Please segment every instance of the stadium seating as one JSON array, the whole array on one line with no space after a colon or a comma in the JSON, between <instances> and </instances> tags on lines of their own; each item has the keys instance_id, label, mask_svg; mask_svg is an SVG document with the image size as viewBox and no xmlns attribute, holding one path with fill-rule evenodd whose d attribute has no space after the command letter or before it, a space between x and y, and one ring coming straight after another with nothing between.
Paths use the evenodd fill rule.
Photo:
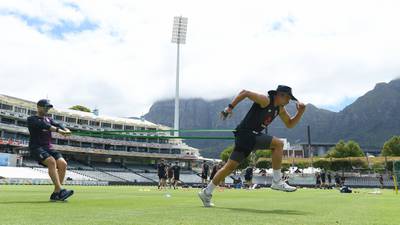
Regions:
<instances>
[{"instance_id":1,"label":"stadium seating","mask_svg":"<svg viewBox=\"0 0 400 225\"><path fill-rule=\"evenodd\" d=\"M291 185L302 186L314 186L316 183L316 179L314 174L308 174L300 175L302 174L297 174L293 176L290 176L288 180L288 181ZM271 181L272 183L272 179L271 177Z\"/></svg>"},{"instance_id":2,"label":"stadium seating","mask_svg":"<svg viewBox=\"0 0 400 225\"><path fill-rule=\"evenodd\" d=\"M268 185L268 186L272 184L272 177L270 176L254 176L253 179L253 183L256 184L264 185ZM244 176L242 179L244 180Z\"/></svg>"},{"instance_id":3,"label":"stadium seating","mask_svg":"<svg viewBox=\"0 0 400 225\"><path fill-rule=\"evenodd\" d=\"M126 165L126 169L127 168L130 170L137 172L146 172L144 171L156 173L157 171L156 167L153 165Z\"/></svg>"},{"instance_id":4,"label":"stadium seating","mask_svg":"<svg viewBox=\"0 0 400 225\"><path fill-rule=\"evenodd\" d=\"M148 179L145 178L134 173L130 172L109 172L109 174L113 174L112 175L123 179L130 182L136 182L140 183L140 182L144 183L153 182L152 180Z\"/></svg>"},{"instance_id":5,"label":"stadium seating","mask_svg":"<svg viewBox=\"0 0 400 225\"><path fill-rule=\"evenodd\" d=\"M112 163L92 163L91 166L99 170L106 171L123 172L127 171L126 170L125 168L122 168L120 164Z\"/></svg>"},{"instance_id":6,"label":"stadium seating","mask_svg":"<svg viewBox=\"0 0 400 225\"><path fill-rule=\"evenodd\" d=\"M68 160L68 169L66 173L66 177L69 181L96 182L122 182L153 183L159 180L157 172L154 165L129 165L124 168L118 163L101 163L97 162L92 164L92 166L88 166L74 160ZM22 162L24 167L0 167L0 177L18 179L37 179L50 180L47 169L37 164L37 162L31 159L26 159ZM346 176L345 185L352 187L370 187L368 188L380 187L379 179L374 175L349 174L352 176ZM312 174L297 174L291 175L288 181L291 185L302 186L315 186L315 176ZM180 179L183 183L192 184L201 184L201 178L193 171L182 169ZM266 177L256 174L253 177L253 183L268 186L272 184L272 176L268 173ZM384 175L384 187L393 187L393 180ZM227 177L224 183L229 184L233 183L232 178ZM235 176L241 176L243 182L244 180L243 174Z\"/></svg>"},{"instance_id":7,"label":"stadium seating","mask_svg":"<svg viewBox=\"0 0 400 225\"><path fill-rule=\"evenodd\" d=\"M201 179L198 175L194 174L181 174L180 176L180 180L185 183L201 183Z\"/></svg>"},{"instance_id":8,"label":"stadium seating","mask_svg":"<svg viewBox=\"0 0 400 225\"><path fill-rule=\"evenodd\" d=\"M159 179L157 173L139 173L140 175L147 178L151 180L158 181Z\"/></svg>"},{"instance_id":9,"label":"stadium seating","mask_svg":"<svg viewBox=\"0 0 400 225\"><path fill-rule=\"evenodd\" d=\"M378 178L377 177L369 176L367 177L347 177L344 184L347 186L354 187L380 187L380 183ZM385 187L392 187L394 186L393 181L387 178L384 178L384 182L383 182Z\"/></svg>"},{"instance_id":10,"label":"stadium seating","mask_svg":"<svg viewBox=\"0 0 400 225\"><path fill-rule=\"evenodd\" d=\"M43 167L37 163L39 162L29 159L24 159L23 164L23 166L28 167Z\"/></svg>"},{"instance_id":11,"label":"stadium seating","mask_svg":"<svg viewBox=\"0 0 400 225\"><path fill-rule=\"evenodd\" d=\"M74 172L78 174L82 175L99 180L100 181L109 181L120 182L124 182L127 181L123 179L109 174L101 171L97 171L81 170L71 170Z\"/></svg>"},{"instance_id":12,"label":"stadium seating","mask_svg":"<svg viewBox=\"0 0 400 225\"><path fill-rule=\"evenodd\" d=\"M67 179L69 178L73 180L98 180L81 174L76 173L70 170L67 170L66 172L65 179ZM33 169L38 171L47 175L48 173L48 172L47 168L33 168Z\"/></svg>"},{"instance_id":13,"label":"stadium seating","mask_svg":"<svg viewBox=\"0 0 400 225\"><path fill-rule=\"evenodd\" d=\"M67 160L68 164L68 169L83 170L95 170L92 167L88 166L73 160Z\"/></svg>"},{"instance_id":14,"label":"stadium seating","mask_svg":"<svg viewBox=\"0 0 400 225\"><path fill-rule=\"evenodd\" d=\"M50 179L47 173L44 173L40 171L27 167L0 167L0 177L9 178L15 178L34 179Z\"/></svg>"}]
</instances>

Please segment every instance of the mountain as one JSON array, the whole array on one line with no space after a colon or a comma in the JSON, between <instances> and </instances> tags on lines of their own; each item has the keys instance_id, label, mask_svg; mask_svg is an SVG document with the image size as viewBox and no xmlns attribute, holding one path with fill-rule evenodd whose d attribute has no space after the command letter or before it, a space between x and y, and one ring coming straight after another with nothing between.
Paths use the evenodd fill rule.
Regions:
<instances>
[{"instance_id":1,"label":"mountain","mask_svg":"<svg viewBox=\"0 0 400 225\"><path fill-rule=\"evenodd\" d=\"M311 126L311 137L313 142L336 142L341 139L347 140L351 139L359 142L361 146L372 148L380 148L387 139L394 135L400 135L400 78L387 83L380 83L376 84L375 88L359 98L354 102L339 112L334 112L327 110L318 108L311 104L307 105L306 112L302 119L296 127L288 130L278 118L269 126L269 132L275 136L288 138L289 142L305 142L307 139L306 133L307 125ZM251 105L251 101L245 100L238 105L234 111L233 117L225 121L219 119L219 112L231 102L232 98L223 99L208 101L198 98L194 99L182 99L180 102L180 125L181 129L234 129L247 112ZM145 119L157 123L173 127L174 107L174 99L155 102L145 117ZM219 157L219 153L227 146L234 143L232 141L210 140L186 140L189 145L202 149L202 154L207 157ZM287 106L288 111L292 116L296 112L295 105L292 104ZM232 135L228 133L199 134L202 135L219 135L221 136ZM187 133L186 135L200 135Z\"/></svg>"}]
</instances>

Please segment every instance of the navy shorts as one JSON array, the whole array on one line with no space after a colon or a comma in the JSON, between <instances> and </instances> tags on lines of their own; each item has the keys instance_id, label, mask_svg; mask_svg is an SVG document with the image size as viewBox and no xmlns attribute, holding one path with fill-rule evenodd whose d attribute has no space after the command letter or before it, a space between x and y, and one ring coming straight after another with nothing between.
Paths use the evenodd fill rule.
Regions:
<instances>
[{"instance_id":1,"label":"navy shorts","mask_svg":"<svg viewBox=\"0 0 400 225\"><path fill-rule=\"evenodd\" d=\"M273 137L267 134L255 134L252 132L244 131L240 131L235 133L235 144L234 149L230 156L230 159L235 161L237 162L241 162L249 156L251 152L256 150L263 149L270 149Z\"/></svg>"},{"instance_id":2,"label":"navy shorts","mask_svg":"<svg viewBox=\"0 0 400 225\"><path fill-rule=\"evenodd\" d=\"M47 166L43 164L43 161L50 157L52 157L56 160L62 158L62 154L54 150L48 148L42 147L38 147L40 148L35 148L31 149L31 156L32 156L37 160L38 164L42 165L46 167Z\"/></svg>"}]
</instances>

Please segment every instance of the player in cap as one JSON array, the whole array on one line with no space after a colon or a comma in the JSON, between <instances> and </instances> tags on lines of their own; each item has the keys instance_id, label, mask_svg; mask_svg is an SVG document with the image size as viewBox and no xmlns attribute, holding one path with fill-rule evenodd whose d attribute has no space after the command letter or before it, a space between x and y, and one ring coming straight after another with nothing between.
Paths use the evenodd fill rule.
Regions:
<instances>
[{"instance_id":1,"label":"player in cap","mask_svg":"<svg viewBox=\"0 0 400 225\"><path fill-rule=\"evenodd\" d=\"M51 144L52 138L52 131L60 134L66 136L71 134L70 130L63 125L58 123L48 116L48 112L53 106L48 99L43 99L37 102L37 115L28 117L27 122L30 134L29 147L31 155L37 160L39 164L48 168L48 173L54 185L54 190L50 197L50 201L64 201L75 193L71 190L62 189L62 184L63 184L67 167L67 163L61 154L53 149Z\"/></svg>"},{"instance_id":2,"label":"player in cap","mask_svg":"<svg viewBox=\"0 0 400 225\"><path fill-rule=\"evenodd\" d=\"M217 186L222 181L237 168L242 161L247 158L252 151L259 149L272 149L272 157L273 179L271 188L275 190L293 192L296 188L289 185L282 179L281 167L284 142L280 139L268 134L267 128L278 115L287 128L293 128L300 120L305 111L305 105L299 102L293 95L290 87L283 85L279 85L277 89L269 91L267 95L257 93L245 90L241 91L234 99L221 113L221 118L224 120L231 116L233 109L243 100L247 98L253 101L252 106L244 118L236 128L234 133L235 137L235 142L234 149L224 167L218 171L209 185L198 193L199 197L206 208L214 205L211 203L212 193ZM285 108L290 100L296 101L297 112L295 116L291 117Z\"/></svg>"}]
</instances>

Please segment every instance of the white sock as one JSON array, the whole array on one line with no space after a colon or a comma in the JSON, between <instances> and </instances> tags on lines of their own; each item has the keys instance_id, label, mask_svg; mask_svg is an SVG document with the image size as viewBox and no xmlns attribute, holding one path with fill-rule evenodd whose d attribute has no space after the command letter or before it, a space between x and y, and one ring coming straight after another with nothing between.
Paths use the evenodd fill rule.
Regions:
<instances>
[{"instance_id":1,"label":"white sock","mask_svg":"<svg viewBox=\"0 0 400 225\"><path fill-rule=\"evenodd\" d=\"M273 181L275 182L279 182L277 181L281 180L282 176L281 169L276 169L278 170L273 169Z\"/></svg>"},{"instance_id":2,"label":"white sock","mask_svg":"<svg viewBox=\"0 0 400 225\"><path fill-rule=\"evenodd\" d=\"M205 190L205 192L207 195L211 195L214 190L217 186L211 181L207 186Z\"/></svg>"}]
</instances>

